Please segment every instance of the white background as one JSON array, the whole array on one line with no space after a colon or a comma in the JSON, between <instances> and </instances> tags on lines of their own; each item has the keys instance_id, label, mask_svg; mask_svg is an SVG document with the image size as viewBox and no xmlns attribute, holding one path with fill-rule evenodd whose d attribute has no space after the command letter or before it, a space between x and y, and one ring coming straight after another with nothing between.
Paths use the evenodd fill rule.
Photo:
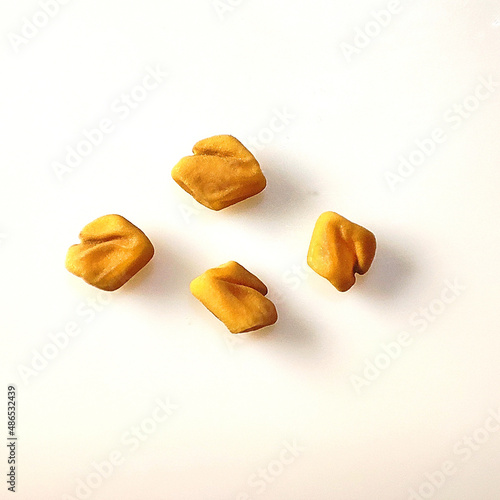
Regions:
<instances>
[{"instance_id":1,"label":"white background","mask_svg":"<svg viewBox=\"0 0 500 500\"><path fill-rule=\"evenodd\" d=\"M90 499L261 500L406 500L412 488L424 497L445 500L498 500L500 496L500 432L487 417L500 409L499 285L500 87L493 88L479 104L474 96L482 78L500 82L500 6L497 0L433 0L390 2L399 7L384 28L373 24L373 13L387 8L389 1L283 1L245 0L218 11L212 0L71 0L42 28L25 26L42 11L37 1L1 2L0 154L1 420L5 440L7 384L18 386L18 500L84 498L76 485L91 479ZM217 213L198 205L170 179L170 169L202 138L225 133L235 135L256 155L269 183L262 195ZM157 250L153 262L119 291L105 295L64 270L65 253L85 224L108 212L121 214L147 233ZM267 284L280 316L274 328L234 337L189 293L189 282L210 267L236 259ZM345 295L303 266L316 217L330 209L373 231L379 245L372 269ZM78 166L58 177L53 168L105 118L115 126ZM392 188L386 176L440 128L447 138ZM167 76L129 115L116 103L158 65ZM50 360L40 361L41 352L54 354L52 339L69 325L76 322L81 332ZM96 477L93 462L104 462L114 451L124 458L107 479ZM158 397L178 406L164 423L152 422ZM439 301L447 280L462 287L449 305ZM135 450L127 441L135 425L151 431ZM266 131L277 111L293 116L276 132ZM371 380L358 385L374 360L388 368L367 373ZM399 350L392 344L404 330L411 342ZM455 466L449 478L436 473L447 460ZM2 436L1 471L5 480L7 453ZM388 363L383 347L391 344L398 357ZM90 304L100 296L110 303L96 311ZM364 40L358 34L367 27L378 35ZM286 444L299 447L296 458L284 452ZM464 103L472 110L461 119L456 113ZM357 43L356 52L346 57L346 45ZM0 498L11 498L2 479ZM430 474L440 486L425 484Z\"/></svg>"}]
</instances>

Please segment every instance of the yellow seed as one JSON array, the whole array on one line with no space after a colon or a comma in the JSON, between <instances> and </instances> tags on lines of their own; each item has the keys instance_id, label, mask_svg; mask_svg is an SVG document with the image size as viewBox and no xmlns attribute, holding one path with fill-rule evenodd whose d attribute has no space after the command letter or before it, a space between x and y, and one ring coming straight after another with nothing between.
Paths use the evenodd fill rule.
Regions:
<instances>
[{"instance_id":1,"label":"yellow seed","mask_svg":"<svg viewBox=\"0 0 500 500\"><path fill-rule=\"evenodd\" d=\"M266 180L255 157L235 138L229 135L219 135L198 142L193 149L194 156L183 157L172 170L172 177L184 190L190 194L201 204L213 210L220 210L257 194L266 187Z\"/></svg>"},{"instance_id":2,"label":"yellow seed","mask_svg":"<svg viewBox=\"0 0 500 500\"><path fill-rule=\"evenodd\" d=\"M66 267L70 272L82 278L88 283L100 289L108 291L114 291L123 285L138 272L152 259L154 252L153 245L142 231L120 215L106 215L95 220L84 227L80 234L81 243L71 246L67 252Z\"/></svg>"},{"instance_id":3,"label":"yellow seed","mask_svg":"<svg viewBox=\"0 0 500 500\"><path fill-rule=\"evenodd\" d=\"M355 284L355 273L363 274L368 271L374 258L376 249L376 240L373 233L333 212L325 212L319 218L314 229L309 249L307 261L310 267L317 273L331 282L341 293L348 290Z\"/></svg>"},{"instance_id":4,"label":"yellow seed","mask_svg":"<svg viewBox=\"0 0 500 500\"><path fill-rule=\"evenodd\" d=\"M277 320L277 312L273 303L265 297L268 288L255 276L238 263L231 261L225 264L207 271L191 282L190 288L193 295L205 305L218 319L222 321L232 333L240 333L252 331L274 324Z\"/></svg>"}]
</instances>

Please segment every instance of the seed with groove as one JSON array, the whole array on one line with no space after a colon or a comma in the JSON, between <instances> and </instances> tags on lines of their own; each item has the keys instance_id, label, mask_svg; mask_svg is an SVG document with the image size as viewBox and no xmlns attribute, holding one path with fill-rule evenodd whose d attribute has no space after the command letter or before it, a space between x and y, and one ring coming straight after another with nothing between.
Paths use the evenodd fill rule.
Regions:
<instances>
[{"instance_id":1,"label":"seed with groove","mask_svg":"<svg viewBox=\"0 0 500 500\"><path fill-rule=\"evenodd\" d=\"M307 260L310 267L317 273L331 282L341 293L348 290L355 284L355 273L363 274L368 271L374 258L376 249L376 240L374 234L363 227L351 222L338 214L333 212L325 212L318 219L315 226L310 245Z\"/></svg>"},{"instance_id":2,"label":"seed with groove","mask_svg":"<svg viewBox=\"0 0 500 500\"><path fill-rule=\"evenodd\" d=\"M192 281L190 287L192 294L206 306L218 319L222 321L232 333L240 333L253 331L274 324L277 320L277 313L274 304L266 298L267 288L258 278L236 262L231 261L225 264L207 271Z\"/></svg>"},{"instance_id":3,"label":"seed with groove","mask_svg":"<svg viewBox=\"0 0 500 500\"><path fill-rule=\"evenodd\" d=\"M95 220L84 227L80 234L80 243L70 247L67 253L66 266L68 270L88 283L102 290L113 291L121 287L145 266L152 259L154 252L153 245L142 231L122 216L118 215L106 215Z\"/></svg>"},{"instance_id":4,"label":"seed with groove","mask_svg":"<svg viewBox=\"0 0 500 500\"><path fill-rule=\"evenodd\" d=\"M229 135L220 135L199 141L193 148L194 155L182 158L172 170L172 176L179 186L194 197L200 204L217 211L256 195L266 187L266 180L256 159L237 139Z\"/></svg>"}]
</instances>

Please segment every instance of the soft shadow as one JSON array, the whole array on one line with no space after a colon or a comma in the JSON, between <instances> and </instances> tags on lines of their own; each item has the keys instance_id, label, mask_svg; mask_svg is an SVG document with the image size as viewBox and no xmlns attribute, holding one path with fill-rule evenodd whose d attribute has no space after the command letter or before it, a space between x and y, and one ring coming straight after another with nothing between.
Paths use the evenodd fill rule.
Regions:
<instances>
[{"instance_id":1,"label":"soft shadow","mask_svg":"<svg viewBox=\"0 0 500 500\"><path fill-rule=\"evenodd\" d=\"M164 303L167 296L177 291L182 290L189 286L189 282L188 278L191 272L192 262L182 258L182 254L168 247L162 242L161 237L154 238L155 244L155 255L148 265L135 276L131 280L127 285L127 292L137 294L141 293L148 296L148 300L159 300Z\"/></svg>"},{"instance_id":2,"label":"soft shadow","mask_svg":"<svg viewBox=\"0 0 500 500\"><path fill-rule=\"evenodd\" d=\"M277 305L279 317L277 323L271 327L246 334L247 341L265 345L265 351L271 351L273 357L284 359L288 363L292 363L303 368L312 369L320 367L323 361L332 362L331 352L326 352L325 347L321 342L321 336L313 324L294 311L291 305L281 303Z\"/></svg>"},{"instance_id":3,"label":"soft shadow","mask_svg":"<svg viewBox=\"0 0 500 500\"><path fill-rule=\"evenodd\" d=\"M249 199L229 207L225 210L225 214L237 217L243 216L250 217L258 216L258 220L275 221L280 224L283 224L283 216L293 214L304 209L304 207L312 197L317 196L318 192L308 186L301 184L289 175L295 169L285 170L280 166L274 165L269 161L265 170L265 174L267 179L267 186L264 191Z\"/></svg>"},{"instance_id":4,"label":"soft shadow","mask_svg":"<svg viewBox=\"0 0 500 500\"><path fill-rule=\"evenodd\" d=\"M377 241L378 246L375 258L371 268L366 275L357 277L358 284L358 289L377 299L384 300L392 299L401 294L408 287L415 277L416 271L415 263L413 257L408 251L408 249L403 250L390 245L386 242Z\"/></svg>"},{"instance_id":5,"label":"soft shadow","mask_svg":"<svg viewBox=\"0 0 500 500\"><path fill-rule=\"evenodd\" d=\"M308 197L312 195L312 191L308 192L307 187L298 183L290 174L293 170L285 171L276 166L271 165L267 172L268 186L264 202L264 210L272 210L275 214L292 213L301 209L308 202Z\"/></svg>"}]
</instances>

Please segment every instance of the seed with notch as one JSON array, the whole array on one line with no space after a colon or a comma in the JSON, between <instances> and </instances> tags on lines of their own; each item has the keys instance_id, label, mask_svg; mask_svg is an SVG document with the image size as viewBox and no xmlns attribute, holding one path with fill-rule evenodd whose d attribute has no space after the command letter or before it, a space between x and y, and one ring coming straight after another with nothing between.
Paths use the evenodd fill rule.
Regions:
<instances>
[{"instance_id":1,"label":"seed with notch","mask_svg":"<svg viewBox=\"0 0 500 500\"><path fill-rule=\"evenodd\" d=\"M374 258L376 249L376 240L374 235L368 230L356 224L333 212L324 212L317 221L313 233L308 253L307 262L312 269L321 276L327 279L341 292L349 290L355 283L355 273L363 274L368 271Z\"/></svg>"},{"instance_id":2,"label":"seed with notch","mask_svg":"<svg viewBox=\"0 0 500 500\"><path fill-rule=\"evenodd\" d=\"M244 200L261 192L266 186L266 180L256 159L237 139L229 135L218 135L198 142L193 148L194 156L183 157L172 170L172 176L179 186L194 197L200 204L217 211Z\"/></svg>"},{"instance_id":3,"label":"seed with notch","mask_svg":"<svg viewBox=\"0 0 500 500\"><path fill-rule=\"evenodd\" d=\"M231 261L225 264L207 271L192 281L190 287L192 294L206 306L218 319L222 321L232 333L240 333L253 331L274 324L277 320L277 312L273 303L265 297L268 288L255 276L235 261Z\"/></svg>"},{"instance_id":4,"label":"seed with notch","mask_svg":"<svg viewBox=\"0 0 500 500\"><path fill-rule=\"evenodd\" d=\"M102 290L113 291L121 287L145 266L153 258L154 250L152 243L142 231L122 216L118 215L106 215L95 220L84 227L80 234L80 243L70 247L67 253L66 266L68 270L88 283Z\"/></svg>"}]
</instances>

